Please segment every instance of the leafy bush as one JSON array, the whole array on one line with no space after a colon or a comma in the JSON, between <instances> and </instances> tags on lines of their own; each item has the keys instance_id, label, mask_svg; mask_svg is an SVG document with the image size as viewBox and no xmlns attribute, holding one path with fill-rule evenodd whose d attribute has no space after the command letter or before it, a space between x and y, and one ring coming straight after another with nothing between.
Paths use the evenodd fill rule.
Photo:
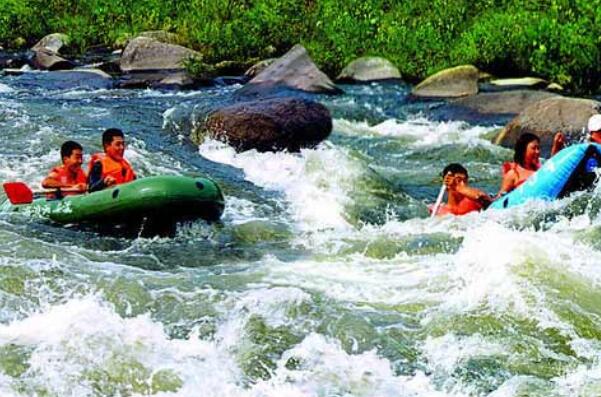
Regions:
<instances>
[{"instance_id":1,"label":"leafy bush","mask_svg":"<svg viewBox=\"0 0 601 397\"><path fill-rule=\"evenodd\" d=\"M358 57L368 55L383 56L394 62L406 79L417 80L443 68L466 63L472 63L487 71L502 75L537 75L580 91L596 91L601 80L601 0L421 0L405 1L383 0L238 0L139 0L1 0L0 5L0 46L13 47L19 37L25 37L29 46L48 33L61 32L69 34L77 51L82 52L93 45L118 46L144 30L164 30L177 33L183 44L200 52L206 62L212 63L227 60L244 63L252 59L279 56L297 43L305 45L313 58L324 71L334 77L349 62Z\"/></svg>"}]
</instances>

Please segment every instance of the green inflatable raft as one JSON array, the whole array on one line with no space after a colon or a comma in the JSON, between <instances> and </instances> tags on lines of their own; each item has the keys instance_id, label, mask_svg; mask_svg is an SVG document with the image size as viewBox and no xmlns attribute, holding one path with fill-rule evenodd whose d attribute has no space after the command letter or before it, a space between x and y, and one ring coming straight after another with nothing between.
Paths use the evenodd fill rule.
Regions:
<instances>
[{"instance_id":1,"label":"green inflatable raft","mask_svg":"<svg viewBox=\"0 0 601 397\"><path fill-rule=\"evenodd\" d=\"M46 218L61 224L82 224L99 226L105 231L123 230L143 235L168 235L174 233L177 222L201 219L215 222L221 217L224 207L224 199L221 190L217 184L208 178L195 178L179 176L156 176L139 179L126 184L119 185L96 192L69 196L59 200L55 199L39 198L28 204L14 205L7 201L2 204L2 212L16 212L31 216Z\"/></svg>"}]
</instances>

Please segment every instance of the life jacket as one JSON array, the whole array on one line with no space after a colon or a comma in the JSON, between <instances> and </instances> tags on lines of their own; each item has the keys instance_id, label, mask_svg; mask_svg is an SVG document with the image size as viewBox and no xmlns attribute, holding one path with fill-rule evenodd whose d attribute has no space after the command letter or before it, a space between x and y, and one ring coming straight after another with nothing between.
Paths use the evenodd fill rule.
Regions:
<instances>
[{"instance_id":1,"label":"life jacket","mask_svg":"<svg viewBox=\"0 0 601 397\"><path fill-rule=\"evenodd\" d=\"M450 214L455 215L462 215L466 214L470 212L477 211L481 210L483 206L480 202L471 199L465 196L456 207L451 207L447 204L441 204L436 214L437 216L441 216ZM433 205L429 209L431 213L433 210Z\"/></svg>"},{"instance_id":2,"label":"life jacket","mask_svg":"<svg viewBox=\"0 0 601 397\"><path fill-rule=\"evenodd\" d=\"M108 156L104 153L97 153L92 156L89 165L89 174L92 170L94 163L100 162L102 166L102 171L101 178L103 179L108 176L112 176L116 180L116 184L121 184L130 182L136 179L136 176L130 164L124 159L117 161Z\"/></svg>"},{"instance_id":3,"label":"life jacket","mask_svg":"<svg viewBox=\"0 0 601 397\"><path fill-rule=\"evenodd\" d=\"M504 177L510 170L514 170L514 171L518 177L518 179L515 185L514 189L518 187L526 181L532 174L527 175L527 170L519 165L518 163L514 162L504 162L502 166L502 176ZM541 167L540 163L536 167L536 171Z\"/></svg>"},{"instance_id":4,"label":"life jacket","mask_svg":"<svg viewBox=\"0 0 601 397\"><path fill-rule=\"evenodd\" d=\"M58 166L52 169L49 175L55 174L57 179L63 187L70 187L74 185L87 183L87 178L83 170L79 168L75 177L72 176L72 174L67 167L63 165L64 166ZM60 191L60 197L79 194L81 193L76 192L66 192ZM49 193L45 196L50 199L59 198L56 193Z\"/></svg>"}]
</instances>

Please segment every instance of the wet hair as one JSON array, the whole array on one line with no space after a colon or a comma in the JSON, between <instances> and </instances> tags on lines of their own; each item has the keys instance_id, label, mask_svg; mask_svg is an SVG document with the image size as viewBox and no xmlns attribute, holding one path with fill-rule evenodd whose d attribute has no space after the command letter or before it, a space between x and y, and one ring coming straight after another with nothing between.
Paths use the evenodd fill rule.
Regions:
<instances>
[{"instance_id":1,"label":"wet hair","mask_svg":"<svg viewBox=\"0 0 601 397\"><path fill-rule=\"evenodd\" d=\"M468 173L466 169L460 164L456 163L451 163L445 167L442 173L443 177L449 173L456 174L464 174L468 179Z\"/></svg>"},{"instance_id":2,"label":"wet hair","mask_svg":"<svg viewBox=\"0 0 601 397\"><path fill-rule=\"evenodd\" d=\"M83 150L82 146L78 143L70 140L63 143L60 150L61 158L62 159L65 157L70 157L73 151L76 150Z\"/></svg>"},{"instance_id":3,"label":"wet hair","mask_svg":"<svg viewBox=\"0 0 601 397\"><path fill-rule=\"evenodd\" d=\"M103 147L112 143L114 137L120 137L124 138L124 134L123 133L120 129L114 128L110 128L106 130L105 130L102 136L102 141Z\"/></svg>"},{"instance_id":4,"label":"wet hair","mask_svg":"<svg viewBox=\"0 0 601 397\"><path fill-rule=\"evenodd\" d=\"M514 162L518 164L523 167L526 165L524 164L526 151L528 144L533 141L538 141L540 144L540 139L537 135L530 133L524 133L519 136L516 142L514 148Z\"/></svg>"}]
</instances>

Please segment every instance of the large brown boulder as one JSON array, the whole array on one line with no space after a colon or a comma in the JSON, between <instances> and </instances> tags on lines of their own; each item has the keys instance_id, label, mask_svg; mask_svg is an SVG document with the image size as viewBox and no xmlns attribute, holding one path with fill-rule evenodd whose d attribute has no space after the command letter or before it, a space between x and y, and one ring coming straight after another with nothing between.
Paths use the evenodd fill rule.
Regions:
<instances>
[{"instance_id":1,"label":"large brown boulder","mask_svg":"<svg viewBox=\"0 0 601 397\"><path fill-rule=\"evenodd\" d=\"M412 94L417 97L438 98L448 98L474 95L478 93L478 81L480 77L480 72L474 65L463 65L440 71L424 80L413 89Z\"/></svg>"},{"instance_id":2,"label":"large brown boulder","mask_svg":"<svg viewBox=\"0 0 601 397\"><path fill-rule=\"evenodd\" d=\"M243 102L221 108L209 114L204 124L195 128L191 136L192 140L200 144L205 136L227 142L239 151L254 149L261 151L274 151L281 150L298 151L302 148L313 147L330 135L332 128L332 120L329 110L319 103L304 99L292 98L275 98L266 100Z\"/></svg>"},{"instance_id":3,"label":"large brown boulder","mask_svg":"<svg viewBox=\"0 0 601 397\"><path fill-rule=\"evenodd\" d=\"M359 82L366 82L382 80L400 79L401 75L399 69L388 60L381 57L361 57L349 63L342 71L336 79L340 81Z\"/></svg>"},{"instance_id":4,"label":"large brown boulder","mask_svg":"<svg viewBox=\"0 0 601 397\"><path fill-rule=\"evenodd\" d=\"M161 42L157 40L145 37L137 37L129 42L122 54L120 64L122 72L134 72L154 70L181 70L185 69L185 61L190 58L201 58L200 54L197 52L182 46Z\"/></svg>"},{"instance_id":5,"label":"large brown boulder","mask_svg":"<svg viewBox=\"0 0 601 397\"><path fill-rule=\"evenodd\" d=\"M268 95L281 88L288 89L298 90L311 93L319 93L336 94L341 92L329 78L329 77L319 70L309 56L305 48L300 45L296 45L283 56L268 66L237 92L238 96L251 95L257 96Z\"/></svg>"},{"instance_id":6,"label":"large brown boulder","mask_svg":"<svg viewBox=\"0 0 601 397\"><path fill-rule=\"evenodd\" d=\"M495 140L495 143L508 147L513 147L517 138L523 133L528 132L533 133L541 138L542 156L548 157L554 134L560 131L575 138L582 138L587 134L586 127L589 117L594 114L598 113L601 108L601 102L585 99L556 96L533 103L526 108L508 124L504 128Z\"/></svg>"}]
</instances>

